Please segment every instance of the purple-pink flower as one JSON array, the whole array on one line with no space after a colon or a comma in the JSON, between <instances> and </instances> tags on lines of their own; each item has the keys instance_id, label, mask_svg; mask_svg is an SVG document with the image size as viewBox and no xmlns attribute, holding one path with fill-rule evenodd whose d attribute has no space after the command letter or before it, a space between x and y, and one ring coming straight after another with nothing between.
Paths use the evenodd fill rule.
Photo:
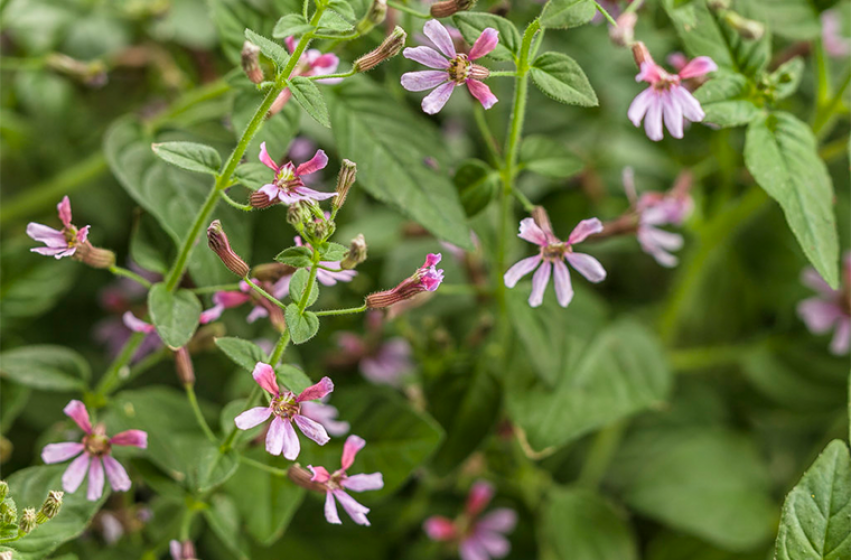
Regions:
<instances>
[{"instance_id":1,"label":"purple-pink flower","mask_svg":"<svg viewBox=\"0 0 851 560\"><path fill-rule=\"evenodd\" d=\"M320 445L325 445L330 439L322 425L302 414L301 407L303 402L321 399L333 391L334 387L333 382L327 377L323 377L320 382L307 388L298 395L290 391L281 391L278 385L274 369L268 364L257 362L252 374L255 381L273 397L268 406L255 407L244 412L235 418L235 425L242 430L247 430L264 422L274 415L266 437L266 450L273 455L282 455L289 460L296 460L300 451L300 443L292 424L295 423L303 434Z\"/></svg>"},{"instance_id":2,"label":"purple-pink flower","mask_svg":"<svg viewBox=\"0 0 851 560\"><path fill-rule=\"evenodd\" d=\"M471 94L487 109L491 108L498 100L488 87L481 81L489 76L488 69L471 62L490 53L498 43L498 31L487 27L478 38L468 54L458 53L448 30L438 20L429 20L424 26L423 30L427 37L436 45L440 52L428 46L411 47L404 49L403 54L406 58L413 60L435 70L412 72L402 74L401 83L406 90L416 92L434 89L422 101L423 111L428 114L435 114L441 110L457 86L466 85Z\"/></svg>"},{"instance_id":3,"label":"purple-pink flower","mask_svg":"<svg viewBox=\"0 0 851 560\"><path fill-rule=\"evenodd\" d=\"M48 256L53 256L57 259L74 255L78 247L86 242L90 226L85 226L79 229L72 224L72 213L69 199L66 195L57 206L58 215L63 225L63 230L57 230L44 225L32 222L28 224L26 232L33 240L44 243L45 247L32 248L31 251Z\"/></svg>"},{"instance_id":4,"label":"purple-pink flower","mask_svg":"<svg viewBox=\"0 0 851 560\"><path fill-rule=\"evenodd\" d=\"M492 558L502 558L510 552L510 543L504 535L511 532L517 523L517 513L509 508L499 508L479 518L480 514L490 502L494 494L494 487L487 482L479 481L472 486L464 511L457 519L452 520L442 516L431 516L425 522L423 528L429 538L435 541L456 543L461 560L488 560Z\"/></svg>"},{"instance_id":5,"label":"purple-pink flower","mask_svg":"<svg viewBox=\"0 0 851 560\"><path fill-rule=\"evenodd\" d=\"M139 447L144 450L147 446L147 433L140 430L126 430L108 439L104 424L92 425L87 409L81 401L73 400L64 408L64 413L69 417L82 429L85 434L81 442L66 442L46 445L41 455L44 462L48 464L61 462L76 457L71 463L62 477L63 489L71 494L77 490L88 472L87 500L96 501L102 496L104 484L104 471L113 490L118 491L127 491L131 486L131 481L125 470L118 461L111 457L112 445Z\"/></svg>"},{"instance_id":6,"label":"purple-pink flower","mask_svg":"<svg viewBox=\"0 0 851 560\"><path fill-rule=\"evenodd\" d=\"M824 334L833 329L834 333L830 347L831 354L840 355L848 354L851 344L851 252L846 252L843 261L843 285L840 290L833 290L811 266L803 271L801 278L802 283L817 292L817 296L801 301L797 308L798 314L806 324L809 330L815 334Z\"/></svg>"},{"instance_id":7,"label":"purple-pink flower","mask_svg":"<svg viewBox=\"0 0 851 560\"><path fill-rule=\"evenodd\" d=\"M444 271L435 267L441 261L442 255L438 254L428 254L424 263L412 276L406 279L391 290L370 294L366 299L366 306L371 309L386 308L409 299L425 291L433 292L438 288L444 277Z\"/></svg>"},{"instance_id":8,"label":"purple-pink flower","mask_svg":"<svg viewBox=\"0 0 851 560\"><path fill-rule=\"evenodd\" d=\"M339 64L339 58L333 53L323 53L316 49L308 49L301 57L290 77L303 76L317 76L335 73ZM270 107L269 114L274 115L280 111L290 99L291 95L289 88L285 88L279 95ZM285 39L285 43L290 53L294 53L296 46L296 39L291 35ZM341 79L330 78L316 81L323 84L332 84L339 83Z\"/></svg>"},{"instance_id":9,"label":"purple-pink flower","mask_svg":"<svg viewBox=\"0 0 851 560\"><path fill-rule=\"evenodd\" d=\"M409 342L403 338L399 337L390 338L384 341L379 340L373 341L349 332L344 332L339 334L337 342L350 362L358 362L361 374L368 380L376 384L385 384L399 388L405 375L413 371L412 350Z\"/></svg>"},{"instance_id":10,"label":"purple-pink flower","mask_svg":"<svg viewBox=\"0 0 851 560\"><path fill-rule=\"evenodd\" d=\"M327 193L314 190L305 186L302 178L326 167L328 160L327 156L323 150L318 150L312 158L296 167L291 161L279 166L270 156L265 143L261 143L260 161L275 172L273 182L265 185L252 194L251 199L252 206L259 207L266 207L278 201L288 205L299 201L324 200L337 196L335 192Z\"/></svg>"},{"instance_id":11,"label":"purple-pink flower","mask_svg":"<svg viewBox=\"0 0 851 560\"><path fill-rule=\"evenodd\" d=\"M365 445L365 440L355 435L350 435L344 445L340 469L331 474L323 467L307 466L313 474L311 481L323 485L326 491L325 516L328 522L334 524L341 524L336 505L338 500L351 519L360 525L370 525L366 515L370 510L353 499L345 490L359 492L383 489L383 478L381 473L348 475L346 471L351 467L355 460L357 454Z\"/></svg>"},{"instance_id":12,"label":"purple-pink flower","mask_svg":"<svg viewBox=\"0 0 851 560\"><path fill-rule=\"evenodd\" d=\"M651 85L636 97L629 107L628 116L635 126L639 126L643 118L647 135L651 140L658 141L663 138L663 121L669 132L674 138L682 138L684 121L701 122L705 115L699 103L689 91L681 85L681 80L699 77L716 70L717 66L711 58L705 56L697 57L683 67L678 74L671 74L655 63L651 57L647 56L640 64L640 71L635 81L645 81Z\"/></svg>"},{"instance_id":13,"label":"purple-pink flower","mask_svg":"<svg viewBox=\"0 0 851 560\"><path fill-rule=\"evenodd\" d=\"M169 544L169 549L172 560L197 560L197 557L194 545L191 541L185 541L181 542L177 540L171 540Z\"/></svg>"},{"instance_id":14,"label":"purple-pink flower","mask_svg":"<svg viewBox=\"0 0 851 560\"><path fill-rule=\"evenodd\" d=\"M318 263L322 268L317 269L316 277L317 281L326 286L332 286L339 282L350 282L358 273L354 270L341 270L339 262L321 261ZM310 247L310 244L305 244L300 236L296 236L294 240L296 245L300 247L305 246ZM330 214L326 213L326 219L330 219ZM308 266L307 271L311 270ZM328 268L336 270L328 270Z\"/></svg>"},{"instance_id":15,"label":"purple-pink flower","mask_svg":"<svg viewBox=\"0 0 851 560\"><path fill-rule=\"evenodd\" d=\"M339 437L349 433L350 427L348 422L337 420L339 413L336 407L325 403L326 398L320 401L301 402L301 414L305 417L315 421L322 425L331 436Z\"/></svg>"},{"instance_id":16,"label":"purple-pink flower","mask_svg":"<svg viewBox=\"0 0 851 560\"><path fill-rule=\"evenodd\" d=\"M574 252L573 246L591 235L602 231L603 226L599 219L595 218L581 221L574 229L566 242L562 242L550 231L541 229L532 218L526 218L521 221L519 235L522 239L540 246L540 254L520 260L504 274L505 285L509 288L514 288L520 279L537 268L532 280L532 291L528 301L533 308L542 305L545 290L553 273L556 294L559 305L567 307L574 294L565 260L589 281L597 283L605 279L606 272L598 260L587 254Z\"/></svg>"},{"instance_id":17,"label":"purple-pink flower","mask_svg":"<svg viewBox=\"0 0 851 560\"><path fill-rule=\"evenodd\" d=\"M842 36L841 32L842 28L841 21L838 10L834 9L825 11L821 14L822 32L822 39L825 52L832 57L841 58L845 58L851 55L851 40L847 37Z\"/></svg>"},{"instance_id":18,"label":"purple-pink flower","mask_svg":"<svg viewBox=\"0 0 851 560\"><path fill-rule=\"evenodd\" d=\"M275 315L271 318L273 323L276 327L281 315L279 308L264 298L254 297L252 287L246 282L242 280L239 284L239 291L220 291L215 293L212 298L214 306L203 311L198 322L206 324L219 319L224 310L237 307L252 301L256 304L246 318L247 323L252 323L261 318L270 317L270 312ZM289 285L292 275L288 273L272 284L255 279L251 280L258 284L279 300L287 296L289 292Z\"/></svg>"}]
</instances>

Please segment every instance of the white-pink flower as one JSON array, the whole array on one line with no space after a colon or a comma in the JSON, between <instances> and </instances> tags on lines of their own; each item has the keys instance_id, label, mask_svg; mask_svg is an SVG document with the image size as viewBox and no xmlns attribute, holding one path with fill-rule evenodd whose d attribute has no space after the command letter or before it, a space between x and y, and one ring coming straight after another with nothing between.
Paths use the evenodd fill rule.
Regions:
<instances>
[{"instance_id":1,"label":"white-pink flower","mask_svg":"<svg viewBox=\"0 0 851 560\"><path fill-rule=\"evenodd\" d=\"M833 329L834 333L830 347L831 354L840 355L848 354L851 344L851 252L846 252L843 261L843 287L839 290L833 290L811 266L803 271L801 278L802 283L817 292L817 296L801 301L797 308L798 314L805 323L810 331L816 334L824 334Z\"/></svg>"},{"instance_id":2,"label":"white-pink flower","mask_svg":"<svg viewBox=\"0 0 851 560\"><path fill-rule=\"evenodd\" d=\"M63 226L63 230L57 230L44 225L32 222L28 224L26 232L33 240L44 243L45 247L32 248L31 251L48 256L53 256L57 259L74 255L79 245L86 243L90 225L79 229L72 224L72 216L69 198L65 196L57 206L58 214Z\"/></svg>"},{"instance_id":3,"label":"white-pink flower","mask_svg":"<svg viewBox=\"0 0 851 560\"><path fill-rule=\"evenodd\" d=\"M292 72L291 77L302 76L318 76L336 73L339 63L339 58L333 53L323 53L316 49L308 49L301 56L300 60ZM285 88L279 95L270 107L269 114L274 115L280 111L290 99L291 95L289 88ZM297 44L294 36L285 38L285 43L290 53L294 52ZM330 78L316 81L323 84L337 84L343 79L337 78Z\"/></svg>"},{"instance_id":4,"label":"white-pink flower","mask_svg":"<svg viewBox=\"0 0 851 560\"><path fill-rule=\"evenodd\" d=\"M324 200L337 196L335 192L327 193L314 190L305 186L303 177L325 168L328 162L327 156L323 150L318 150L310 160L301 164L296 167L291 161L280 166L269 156L265 142L261 144L260 161L275 172L273 182L265 185L252 194L251 199L252 206L262 208L279 201L288 205L299 201Z\"/></svg>"},{"instance_id":5,"label":"white-pink flower","mask_svg":"<svg viewBox=\"0 0 851 560\"><path fill-rule=\"evenodd\" d=\"M62 477L63 490L72 494L77 490L88 472L87 500L96 501L102 497L104 483L104 471L113 490L118 491L127 491L131 486L131 481L125 470L118 461L111 457L112 445L133 446L143 449L147 448L147 433L140 430L126 430L108 439L103 423L93 427L86 407L81 401L73 400L64 408L64 413L69 417L82 429L85 434L81 442L66 442L46 445L41 455L44 462L48 464L61 462L76 457L71 463Z\"/></svg>"},{"instance_id":6,"label":"white-pink flower","mask_svg":"<svg viewBox=\"0 0 851 560\"><path fill-rule=\"evenodd\" d=\"M307 466L313 474L311 481L323 485L326 491L325 516L328 522L334 524L341 524L336 505L338 500L351 519L360 525L370 525L366 515L370 510L352 498L345 490L359 492L383 489L383 478L381 473L348 475L346 471L352 466L357 454L365 445L365 440L355 435L350 435L344 445L340 469L331 474L323 467Z\"/></svg>"},{"instance_id":7,"label":"white-pink flower","mask_svg":"<svg viewBox=\"0 0 851 560\"><path fill-rule=\"evenodd\" d=\"M395 337L385 340L381 340L380 333L373 333L373 336L362 337L352 332L340 332L337 338L337 343L345 354L344 358L350 363L357 362L361 373L366 379L376 384L384 384L396 387L400 387L405 376L413 371L412 350L409 342L402 337Z\"/></svg>"},{"instance_id":8,"label":"white-pink flower","mask_svg":"<svg viewBox=\"0 0 851 560\"><path fill-rule=\"evenodd\" d=\"M423 528L429 538L435 541L456 543L461 560L488 560L492 558L502 558L510 552L510 543L504 535L513 531L517 521L517 513L509 508L499 508L479 518L480 514L488 505L494 494L494 488L487 482L479 481L472 486L464 511L455 521L442 516L431 516L425 522Z\"/></svg>"},{"instance_id":9,"label":"white-pink flower","mask_svg":"<svg viewBox=\"0 0 851 560\"><path fill-rule=\"evenodd\" d=\"M553 273L556 294L559 305L567 307L574 295L566 261L589 281L597 283L605 279L606 272L598 260L587 254L574 252L573 246L591 235L602 231L603 226L599 219L595 218L581 221L574 229L566 242L562 242L550 231L545 231L538 226L532 218L524 218L520 224L519 237L540 247L540 254L520 260L504 274L505 285L509 288L514 288L520 279L537 268L532 280L532 291L528 301L533 308L542 305L545 290Z\"/></svg>"},{"instance_id":10,"label":"white-pink flower","mask_svg":"<svg viewBox=\"0 0 851 560\"><path fill-rule=\"evenodd\" d=\"M354 270L341 270L339 262L321 261L318 263L320 267L317 271L316 276L317 281L326 286L332 286L339 282L350 282L358 273ZM310 247L310 244L305 244L300 236L296 236L294 240L297 247L305 246ZM330 218L330 214L326 213L326 219ZM308 266L307 271L311 270Z\"/></svg>"},{"instance_id":11,"label":"white-pink flower","mask_svg":"<svg viewBox=\"0 0 851 560\"><path fill-rule=\"evenodd\" d=\"M434 89L422 101L423 111L428 114L434 114L440 111L446 103L457 86L466 85L471 94L487 109L491 108L498 100L488 87L481 81L489 76L488 69L471 62L490 53L498 43L498 32L491 28L485 29L475 42L468 54L458 53L447 29L438 21L433 19L425 24L423 30L427 37L436 45L440 52L428 46L411 47L404 49L403 54L406 58L413 60L435 70L412 72L402 74L401 83L406 90L416 92Z\"/></svg>"},{"instance_id":12,"label":"white-pink flower","mask_svg":"<svg viewBox=\"0 0 851 560\"><path fill-rule=\"evenodd\" d=\"M822 39L825 52L832 57L841 58L845 58L851 55L851 39L845 37L841 34L842 24L838 10L834 9L825 11L821 14L822 32Z\"/></svg>"},{"instance_id":13,"label":"white-pink flower","mask_svg":"<svg viewBox=\"0 0 851 560\"><path fill-rule=\"evenodd\" d=\"M350 429L350 425L348 422L337 420L339 413L336 407L325 403L326 398L321 401L313 401L301 403L301 414L306 417L317 422L322 425L331 436L339 437L348 433Z\"/></svg>"},{"instance_id":14,"label":"white-pink flower","mask_svg":"<svg viewBox=\"0 0 851 560\"><path fill-rule=\"evenodd\" d=\"M273 324L277 323L280 312L279 308L264 298L252 298L252 287L246 282L242 280L239 284L239 291L220 291L215 293L212 298L214 306L203 311L198 322L206 324L219 319L224 310L237 307L254 300L256 304L246 318L247 323L253 323L258 319L270 316L270 311L275 315L272 319ZM273 284L252 279L252 281L258 284L275 297L280 300L286 297L289 292L289 283L293 275L289 274L283 276Z\"/></svg>"},{"instance_id":15,"label":"white-pink flower","mask_svg":"<svg viewBox=\"0 0 851 560\"><path fill-rule=\"evenodd\" d=\"M177 540L171 540L169 544L169 549L172 560L197 560L197 557L194 545L191 541L185 541L181 542Z\"/></svg>"},{"instance_id":16,"label":"white-pink flower","mask_svg":"<svg viewBox=\"0 0 851 560\"><path fill-rule=\"evenodd\" d=\"M298 395L290 391L281 391L278 385L274 369L268 364L257 362L252 374L255 381L273 397L268 406L255 407L244 412L235 418L235 425L242 430L247 430L261 424L274 415L266 437L266 450L273 455L282 455L289 460L296 460L300 451L300 444L293 425L294 422L303 434L320 445L325 445L330 439L322 425L302 414L301 407L303 402L321 399L333 391L333 382L327 377L323 377L320 382L307 388Z\"/></svg>"},{"instance_id":17,"label":"white-pink flower","mask_svg":"<svg viewBox=\"0 0 851 560\"><path fill-rule=\"evenodd\" d=\"M699 103L689 91L681 85L681 80L699 77L716 70L717 66L710 57L702 56L694 59L683 67L678 74L670 74L648 57L641 65L636 81L645 81L651 85L636 97L629 107L628 116L635 126L639 126L643 118L647 135L651 140L658 141L663 138L663 121L669 132L674 138L683 138L684 121L701 122L705 115Z\"/></svg>"}]
</instances>

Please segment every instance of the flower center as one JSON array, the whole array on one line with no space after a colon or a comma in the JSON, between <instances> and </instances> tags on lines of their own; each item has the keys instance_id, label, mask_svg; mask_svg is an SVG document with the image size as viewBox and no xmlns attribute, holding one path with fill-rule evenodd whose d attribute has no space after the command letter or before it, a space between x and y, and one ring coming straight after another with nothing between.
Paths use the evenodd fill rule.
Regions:
<instances>
[{"instance_id":1,"label":"flower center","mask_svg":"<svg viewBox=\"0 0 851 560\"><path fill-rule=\"evenodd\" d=\"M103 435L97 433L93 433L85 436L83 439L84 448L86 453L97 457L101 457L109 454L111 450L111 446L108 438Z\"/></svg>"},{"instance_id":2,"label":"flower center","mask_svg":"<svg viewBox=\"0 0 851 560\"><path fill-rule=\"evenodd\" d=\"M552 261L562 259L566 253L571 252L572 248L567 243L556 242L558 243L552 243L542 248L542 256L546 259Z\"/></svg>"},{"instance_id":3,"label":"flower center","mask_svg":"<svg viewBox=\"0 0 851 560\"><path fill-rule=\"evenodd\" d=\"M63 229L63 232L62 232L69 247L75 246L77 242L77 237L78 231L76 227L72 225Z\"/></svg>"},{"instance_id":4,"label":"flower center","mask_svg":"<svg viewBox=\"0 0 851 560\"><path fill-rule=\"evenodd\" d=\"M288 190L303 184L300 178L296 176L292 164L287 164L279 170L275 178L275 185L280 189Z\"/></svg>"},{"instance_id":5,"label":"flower center","mask_svg":"<svg viewBox=\"0 0 851 560\"><path fill-rule=\"evenodd\" d=\"M332 491L343 488L342 481L348 476L342 470L338 470L331 474L329 480L325 483L327 488Z\"/></svg>"},{"instance_id":6,"label":"flower center","mask_svg":"<svg viewBox=\"0 0 851 560\"><path fill-rule=\"evenodd\" d=\"M447 70L451 80L460 85L461 84L465 83L469 75L471 64L466 54L459 54L449 62L450 64Z\"/></svg>"},{"instance_id":7,"label":"flower center","mask_svg":"<svg viewBox=\"0 0 851 560\"><path fill-rule=\"evenodd\" d=\"M287 392L280 397L272 400L271 406L274 413L278 416L284 418L291 419L300 414L300 403L296 402L293 393Z\"/></svg>"}]
</instances>

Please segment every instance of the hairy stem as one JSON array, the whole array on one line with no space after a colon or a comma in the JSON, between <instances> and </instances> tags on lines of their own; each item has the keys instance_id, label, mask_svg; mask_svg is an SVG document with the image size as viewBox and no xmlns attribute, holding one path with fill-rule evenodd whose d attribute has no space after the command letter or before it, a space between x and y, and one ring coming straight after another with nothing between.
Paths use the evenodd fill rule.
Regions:
<instances>
[{"instance_id":1,"label":"hairy stem","mask_svg":"<svg viewBox=\"0 0 851 560\"><path fill-rule=\"evenodd\" d=\"M217 443L217 439L204 418L199 406L196 395L194 390L194 386L186 383L185 388L188 400L198 423L208 439L213 443Z\"/></svg>"}]
</instances>

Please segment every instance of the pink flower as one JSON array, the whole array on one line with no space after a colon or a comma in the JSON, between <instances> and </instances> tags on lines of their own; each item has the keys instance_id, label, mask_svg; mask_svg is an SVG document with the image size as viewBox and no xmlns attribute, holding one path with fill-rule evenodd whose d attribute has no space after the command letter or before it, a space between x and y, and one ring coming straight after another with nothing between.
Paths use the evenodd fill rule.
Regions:
<instances>
[{"instance_id":1,"label":"pink flower","mask_svg":"<svg viewBox=\"0 0 851 560\"><path fill-rule=\"evenodd\" d=\"M462 560L488 560L492 558L502 558L510 552L510 544L504 535L513 531L517 521L517 515L514 510L507 508L499 508L480 518L480 514L487 506L493 497L494 489L489 483L481 481L474 484L468 497L464 512L454 521L442 516L433 516L428 518L423 525L424 530L431 540L443 542L453 542L457 544L459 554Z\"/></svg>"},{"instance_id":2,"label":"pink flower","mask_svg":"<svg viewBox=\"0 0 851 560\"><path fill-rule=\"evenodd\" d=\"M346 470L351 467L357 454L365 445L365 440L355 435L350 435L344 445L340 469L331 474L323 467L307 466L313 474L311 481L323 485L326 490L325 515L327 522L334 524L342 523L337 513L336 500L340 503L353 521L360 525L370 525L366 515L370 510L353 499L345 490L359 492L383 489L383 478L381 473L347 475Z\"/></svg>"},{"instance_id":3,"label":"pink flower","mask_svg":"<svg viewBox=\"0 0 851 560\"><path fill-rule=\"evenodd\" d=\"M63 489L72 494L78 489L88 472L87 500L96 501L102 497L104 483L104 471L114 491L127 491L131 486L131 482L125 470L120 463L110 456L112 445L139 447L144 450L147 446L147 433L140 430L128 430L117 434L111 438L106 437L104 424L99 424L93 427L87 409L81 401L73 400L64 408L64 413L74 421L85 433L81 443L69 442L46 445L42 452L42 460L48 464L56 463L77 457L69 466L62 477Z\"/></svg>"},{"instance_id":4,"label":"pink flower","mask_svg":"<svg viewBox=\"0 0 851 560\"><path fill-rule=\"evenodd\" d=\"M264 422L274 416L266 438L266 450L273 455L282 455L289 460L296 460L300 451L300 444L292 423L296 424L304 435L321 445L325 445L330 439L322 425L302 414L301 406L303 402L321 399L333 391L333 382L327 377L323 377L320 382L305 389L299 396L290 391L280 391L274 370L269 364L257 362L252 375L256 382L273 397L271 403L267 406L253 408L244 412L235 418L235 425L242 430L247 430Z\"/></svg>"},{"instance_id":5,"label":"pink flower","mask_svg":"<svg viewBox=\"0 0 851 560\"><path fill-rule=\"evenodd\" d=\"M638 95L629 107L628 116L634 125L638 127L643 118L647 135L651 140L658 141L663 138L663 120L670 134L676 138L683 138L683 121L701 122L705 115L699 103L686 88L681 85L681 80L702 76L717 69L717 65L709 57L701 56L688 63L676 74L669 74L649 57L641 63L639 73L636 77L636 81L645 81L651 86Z\"/></svg>"},{"instance_id":6,"label":"pink flower","mask_svg":"<svg viewBox=\"0 0 851 560\"><path fill-rule=\"evenodd\" d=\"M326 167L328 160L324 150L318 150L310 160L296 167L291 161L279 166L269 155L264 141L261 145L259 160L275 172L274 182L265 185L251 195L251 204L256 207L263 207L273 204L278 201L288 205L303 200L325 200L336 196L336 192L326 193L320 192L305 186L302 177L313 173Z\"/></svg>"},{"instance_id":7,"label":"pink flower","mask_svg":"<svg viewBox=\"0 0 851 560\"><path fill-rule=\"evenodd\" d=\"M60 231L44 225L32 222L28 224L26 232L33 240L44 243L46 247L38 247L30 250L47 256L53 256L57 259L74 255L78 246L86 243L90 225L79 229L71 223L72 217L70 202L66 195L57 206L58 214L64 228Z\"/></svg>"},{"instance_id":8,"label":"pink flower","mask_svg":"<svg viewBox=\"0 0 851 560\"><path fill-rule=\"evenodd\" d=\"M131 311L127 311L122 315L122 320L125 326L134 332L149 334L155 332L155 326L135 317Z\"/></svg>"},{"instance_id":9,"label":"pink flower","mask_svg":"<svg viewBox=\"0 0 851 560\"><path fill-rule=\"evenodd\" d=\"M191 541L185 541L181 542L177 540L171 540L169 544L169 549L172 560L196 560L197 557L194 545Z\"/></svg>"},{"instance_id":10,"label":"pink flower","mask_svg":"<svg viewBox=\"0 0 851 560\"><path fill-rule=\"evenodd\" d=\"M303 76L317 76L335 73L339 64L339 58L333 53L322 54L318 49L308 49L301 57L290 77ZM291 91L287 87L278 96L271 107L269 113L273 115L278 113L288 102L291 96ZM296 46L296 39L291 35L285 39L285 43L290 53L294 53ZM335 84L343 80L339 78L332 78L315 81L324 84Z\"/></svg>"},{"instance_id":11,"label":"pink flower","mask_svg":"<svg viewBox=\"0 0 851 560\"><path fill-rule=\"evenodd\" d=\"M498 42L498 32L491 28L485 29L476 41L468 54L457 53L451 37L446 28L436 20L428 20L423 29L424 33L438 48L440 52L426 46L407 48L402 52L404 56L436 70L410 72L402 75L401 84L407 90L416 92L433 89L422 101L422 107L425 113L432 114L439 112L449 99L455 87L462 85L466 85L471 94L488 110L498 101L491 91L481 80L488 77L489 72L486 68L470 62L488 54L495 48Z\"/></svg>"},{"instance_id":12,"label":"pink flower","mask_svg":"<svg viewBox=\"0 0 851 560\"><path fill-rule=\"evenodd\" d=\"M253 296L253 290L247 282L241 281L239 285L239 291L224 291L216 292L212 297L214 306L203 311L198 322L206 324L219 319L224 310L237 307L252 301L256 304L245 320L249 323L254 323L257 319L268 317L273 313L272 322L276 323L280 313L279 308L264 298ZM279 300L287 296L292 275L285 275L273 284L252 279L256 283Z\"/></svg>"},{"instance_id":13,"label":"pink flower","mask_svg":"<svg viewBox=\"0 0 851 560\"><path fill-rule=\"evenodd\" d=\"M323 401L328 399L326 398L321 401L303 402L301 406L301 414L305 417L315 421L322 425L331 436L339 437L344 435L349 432L350 426L348 422L337 420L339 413L336 407L324 403Z\"/></svg>"},{"instance_id":14,"label":"pink flower","mask_svg":"<svg viewBox=\"0 0 851 560\"><path fill-rule=\"evenodd\" d=\"M444 277L444 271L435 268L442 258L439 254L428 254L424 264L410 277L403 281L393 289L368 295L366 299L367 307L373 309L388 307L409 299L420 293L427 291L432 292L437 290Z\"/></svg>"},{"instance_id":15,"label":"pink flower","mask_svg":"<svg viewBox=\"0 0 851 560\"><path fill-rule=\"evenodd\" d=\"M559 305L566 308L574 296L568 269L563 261L565 260L576 270L590 281L597 283L605 279L606 273L599 261L587 254L574 252L573 245L584 240L590 235L601 232L603 228L602 223L596 218L581 221L574 229L565 243L557 239L551 231L545 231L538 226L532 218L526 218L521 221L519 237L540 246L540 254L519 261L504 274L505 286L513 289L521 278L538 268L532 280L533 288L528 302L533 308L542 305L545 290L554 269L555 277L555 290Z\"/></svg>"},{"instance_id":16,"label":"pink flower","mask_svg":"<svg viewBox=\"0 0 851 560\"><path fill-rule=\"evenodd\" d=\"M842 26L838 11L834 9L825 11L821 14L822 32L822 39L825 52L832 57L841 58L848 57L851 53L851 40L841 34Z\"/></svg>"},{"instance_id":17,"label":"pink flower","mask_svg":"<svg viewBox=\"0 0 851 560\"><path fill-rule=\"evenodd\" d=\"M830 348L831 353L838 355L848 354L851 341L851 252L846 252L843 262L843 287L839 290L833 290L813 268L809 267L804 270L801 277L802 283L818 293L816 297L809 298L799 303L797 308L798 314L805 323L810 331L815 334L824 334L833 329L834 333Z\"/></svg>"},{"instance_id":18,"label":"pink flower","mask_svg":"<svg viewBox=\"0 0 851 560\"><path fill-rule=\"evenodd\" d=\"M385 384L395 387L400 387L405 375L413 371L414 365L411 358L412 352L409 342L403 338L399 337L391 338L385 341L371 341L367 338L362 338L353 333L344 332L339 334L337 342L340 347L348 356L352 362L358 362L361 374L368 380L376 384Z\"/></svg>"},{"instance_id":19,"label":"pink flower","mask_svg":"<svg viewBox=\"0 0 851 560\"><path fill-rule=\"evenodd\" d=\"M323 268L319 268L316 275L317 281L326 286L332 286L339 282L350 282L358 273L354 270L341 270L339 262L324 261L320 261L319 265L327 268L331 268L336 270L327 270ZM304 246L310 247L310 245L304 243L300 236L296 236L294 240L297 247ZM330 214L326 212L326 219L330 219ZM307 271L311 270L308 266Z\"/></svg>"}]
</instances>

